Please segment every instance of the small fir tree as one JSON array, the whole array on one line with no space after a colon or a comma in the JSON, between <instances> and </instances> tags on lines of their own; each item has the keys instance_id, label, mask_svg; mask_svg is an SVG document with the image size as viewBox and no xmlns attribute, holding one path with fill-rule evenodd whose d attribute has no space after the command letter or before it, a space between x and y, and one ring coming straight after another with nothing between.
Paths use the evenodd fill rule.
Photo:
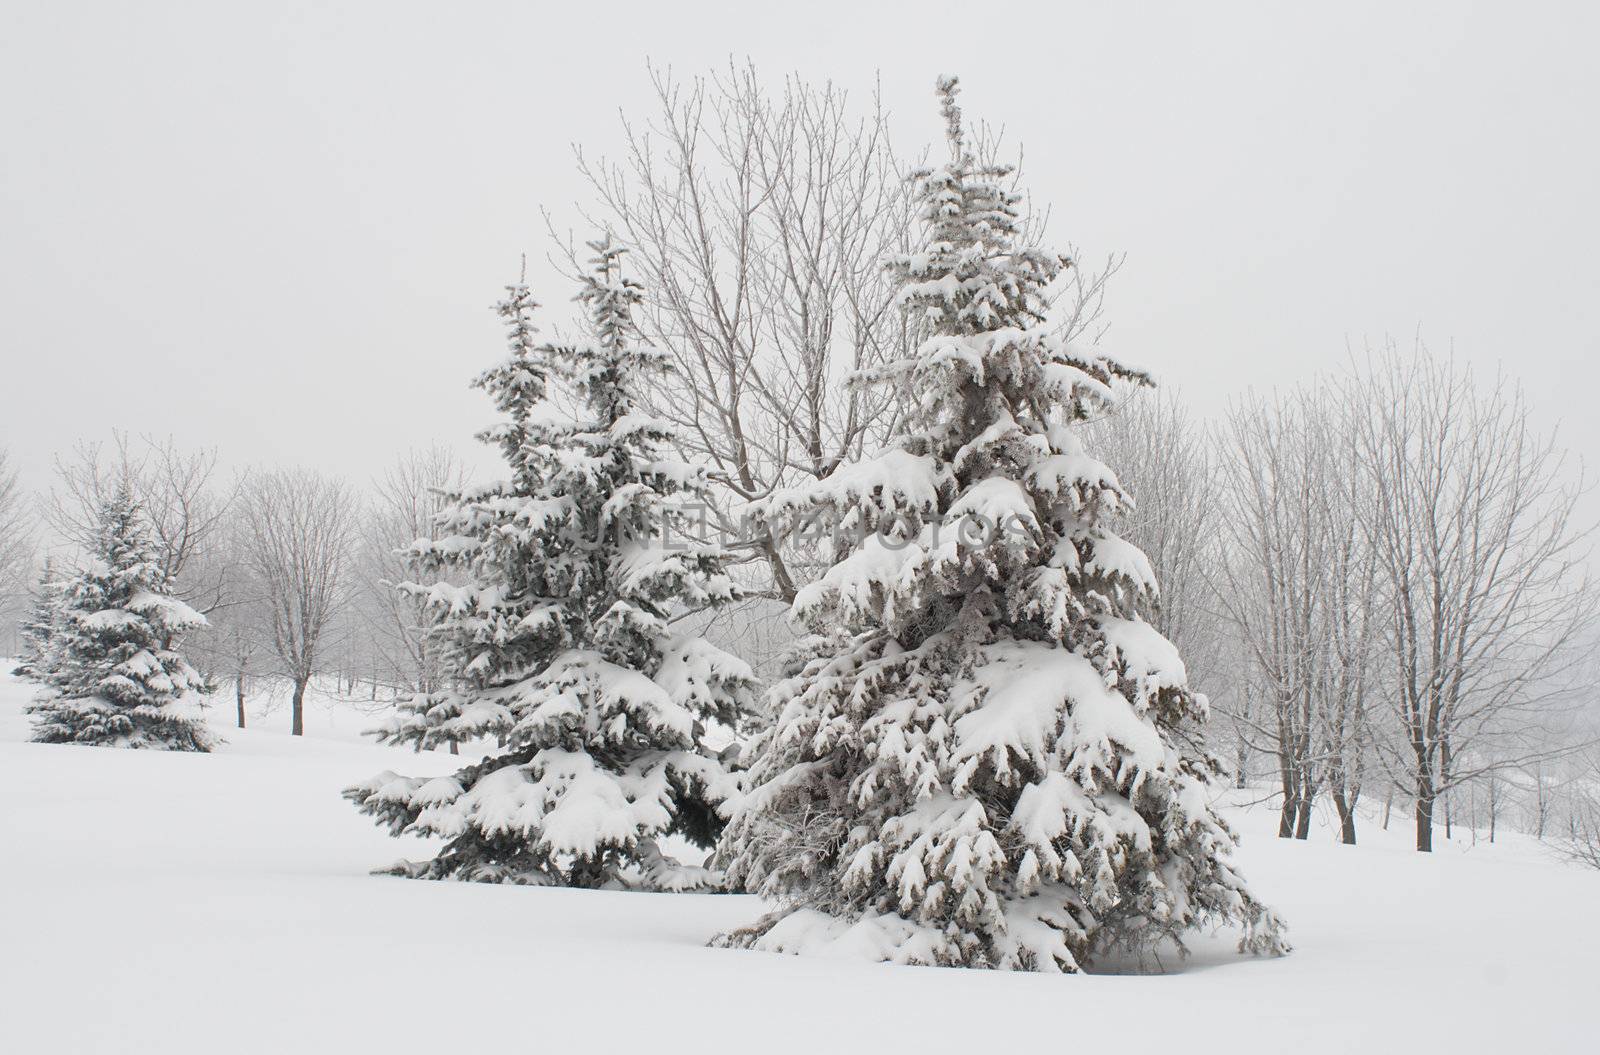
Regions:
<instances>
[{"instance_id":1,"label":"small fir tree","mask_svg":"<svg viewBox=\"0 0 1600 1055\"><path fill-rule=\"evenodd\" d=\"M55 634L60 618L62 587L58 581L53 559L47 557L38 583L33 592L33 604L28 615L21 624L19 631L22 647L19 663L12 671L15 676L41 682L51 669Z\"/></svg>"},{"instance_id":2,"label":"small fir tree","mask_svg":"<svg viewBox=\"0 0 1600 1055\"><path fill-rule=\"evenodd\" d=\"M717 758L715 734L729 739L755 685L749 667L698 636L674 631L673 618L730 601L737 595L718 546L690 542L692 504L703 499L704 473L670 457L666 426L639 408L638 389L649 373L667 368L660 352L632 341L631 311L641 293L618 272L622 250L607 240L592 244L597 256L579 299L589 307L595 339L590 344L534 346L529 291L516 285L499 309L510 330L511 357L478 380L507 419L481 437L498 445L512 473L507 481L448 495L438 540L418 540L411 554L420 567L460 581L403 587L426 599L452 688L412 698L379 738L422 748L487 735L500 746L492 756L449 777L423 781L385 773L347 790L346 796L392 831L441 836L447 843L433 860L393 868L409 876L585 887L693 888L714 882L712 872L679 864L663 851L663 837L677 834L704 848L714 844L734 782ZM545 401L555 369L569 381L588 413L578 422L559 422Z\"/></svg>"},{"instance_id":3,"label":"small fir tree","mask_svg":"<svg viewBox=\"0 0 1600 1055\"><path fill-rule=\"evenodd\" d=\"M931 333L914 356L875 371L866 382L904 384L911 408L895 443L879 457L844 468L816 486L774 497L767 512L779 521L826 515L838 528L838 561L794 603L813 629L845 629L770 694L777 723L753 745L750 790L730 823L719 853L731 881L780 904L778 910L720 943L792 953L854 951L894 962L1074 972L1115 947L1149 955L1199 926L1230 921L1245 928L1241 948L1266 953L1286 950L1279 921L1254 898L1229 860L1236 839L1208 803L1222 766L1200 743L1205 700L1191 692L1177 651L1141 617L1155 602L1157 587L1146 557L1111 531L1110 520L1130 503L1110 469L1085 452L1072 426L1111 405L1114 382L1146 383L1145 375L1068 347L1046 321L1047 288L1071 261L1019 245L1018 196L1007 190L1008 169L974 161L963 135L954 78L938 84L952 154L947 165L917 175L926 244L892 261L905 311Z\"/></svg>"},{"instance_id":4,"label":"small fir tree","mask_svg":"<svg viewBox=\"0 0 1600 1055\"><path fill-rule=\"evenodd\" d=\"M198 700L205 691L204 681L178 650L184 632L206 624L203 616L167 593L167 585L137 502L125 486L102 507L95 549L86 568L62 585L41 677L45 687L28 710L34 722L34 739L39 742L97 744L137 748L208 751L215 742L199 715Z\"/></svg>"}]
</instances>

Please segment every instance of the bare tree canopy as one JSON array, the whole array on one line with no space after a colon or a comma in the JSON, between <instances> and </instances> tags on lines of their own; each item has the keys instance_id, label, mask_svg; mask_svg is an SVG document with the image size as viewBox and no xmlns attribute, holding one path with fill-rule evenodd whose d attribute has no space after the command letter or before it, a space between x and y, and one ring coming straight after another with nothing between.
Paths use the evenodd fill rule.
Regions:
<instances>
[{"instance_id":1,"label":"bare tree canopy","mask_svg":"<svg viewBox=\"0 0 1600 1055\"><path fill-rule=\"evenodd\" d=\"M373 665L382 669L391 689L427 694L439 687L440 670L437 652L425 630L429 622L425 602L394 588L413 572L401 551L420 538L438 538L437 517L444 504L441 492L461 489L466 483L466 469L458 455L448 448L437 445L404 453L373 483L371 500L361 529L362 618L370 633Z\"/></svg>"},{"instance_id":2,"label":"bare tree canopy","mask_svg":"<svg viewBox=\"0 0 1600 1055\"><path fill-rule=\"evenodd\" d=\"M669 352L677 369L652 392L651 410L674 424L686 454L708 463L729 500L714 512L725 530L736 529L746 504L810 479L826 478L843 462L875 449L894 428L900 401L891 386L854 386L852 376L913 349L919 337L897 306L895 288L881 261L908 246L918 220L909 190L911 170L894 152L880 99L858 109L839 86L789 77L776 92L765 86L753 66L731 64L725 71L686 82L652 68L657 110L645 123L625 119L621 158L592 160L579 149L578 165L595 196L585 216L629 245L647 295L637 320L646 338ZM1098 273L1071 268L1052 294L1068 339L1088 334L1095 325L1114 260ZM758 531L752 555L766 562L772 594L785 601L823 569L815 555L787 547ZM1000 136L980 127L973 148L980 158L1001 150ZM1043 214L1024 218L1023 242L1030 245L1043 228Z\"/></svg>"},{"instance_id":3,"label":"bare tree canopy","mask_svg":"<svg viewBox=\"0 0 1600 1055\"><path fill-rule=\"evenodd\" d=\"M0 616L14 616L27 592L27 585L33 554L33 525L25 494L20 486L18 472L11 464L9 450L0 446Z\"/></svg>"},{"instance_id":4,"label":"bare tree canopy","mask_svg":"<svg viewBox=\"0 0 1600 1055\"><path fill-rule=\"evenodd\" d=\"M1222 433L1220 465L1224 491L1224 547L1213 573L1218 607L1231 623L1248 661L1244 675L1254 683L1250 708L1233 713L1244 737L1276 757L1282 798L1280 836L1307 837L1314 800L1326 789L1339 812L1344 842L1355 842L1355 806L1360 794L1370 728L1366 716L1372 661L1372 601L1374 578L1368 553L1347 503L1353 493L1340 485L1351 469L1342 404L1324 390L1303 390L1253 399L1233 407Z\"/></svg>"},{"instance_id":5,"label":"bare tree canopy","mask_svg":"<svg viewBox=\"0 0 1600 1055\"><path fill-rule=\"evenodd\" d=\"M589 217L627 242L648 295L637 320L648 339L669 351L678 370L656 390L651 408L675 424L685 449L712 465L718 480L740 501L754 500L800 477L823 477L880 436L893 420L891 399L843 384L848 374L900 353L909 339L880 260L902 245L912 217L910 198L890 146L884 112L876 105L857 116L841 88L790 78L778 94L768 92L751 67L730 66L726 72L685 83L652 69L659 110L645 126L625 121L625 150L621 161L577 159L598 200ZM771 541L762 544L776 594L792 599L796 580Z\"/></svg>"},{"instance_id":6,"label":"bare tree canopy","mask_svg":"<svg viewBox=\"0 0 1600 1055\"><path fill-rule=\"evenodd\" d=\"M1583 483L1573 481L1552 433L1541 429L1514 382L1502 375L1479 387L1470 371L1419 346L1408 356L1388 347L1347 379L1345 389L1357 411L1352 431L1362 487L1369 498L1355 507L1378 567L1389 658L1398 688L1392 700L1404 738L1414 789L1418 849L1431 850L1434 806L1441 795L1470 780L1547 755L1542 736L1552 709L1571 703L1593 630L1596 599L1588 570L1591 530L1574 519Z\"/></svg>"},{"instance_id":7,"label":"bare tree canopy","mask_svg":"<svg viewBox=\"0 0 1600 1055\"><path fill-rule=\"evenodd\" d=\"M1196 651L1210 651L1201 639L1208 623L1209 600L1204 575L1219 554L1217 490L1213 478L1215 468L1211 437L1178 396L1167 389L1130 388L1122 392L1114 412L1086 427L1096 449L1105 452L1105 459L1134 497L1134 507L1120 522L1119 532L1142 549L1151 561L1161 585L1159 609L1152 613L1152 624L1184 652L1192 680L1196 680Z\"/></svg>"},{"instance_id":8,"label":"bare tree canopy","mask_svg":"<svg viewBox=\"0 0 1600 1055\"><path fill-rule=\"evenodd\" d=\"M292 734L303 734L304 692L314 676L324 671L334 643L330 638L335 619L351 599L359 503L356 494L343 482L306 470L276 470L253 475L245 489L243 507L250 540L248 558L268 612L267 621L272 647L284 675L293 682Z\"/></svg>"},{"instance_id":9,"label":"bare tree canopy","mask_svg":"<svg viewBox=\"0 0 1600 1055\"><path fill-rule=\"evenodd\" d=\"M173 438L133 437L118 430L109 445L99 441L80 441L69 455L55 458L56 484L45 505L45 519L58 538L85 551L93 544L97 512L125 484L136 498L151 529L160 567L177 596L207 615L225 600L229 567L225 563L208 560L210 544L222 530L239 492L241 478L219 481L219 457L216 449L181 450Z\"/></svg>"}]
</instances>

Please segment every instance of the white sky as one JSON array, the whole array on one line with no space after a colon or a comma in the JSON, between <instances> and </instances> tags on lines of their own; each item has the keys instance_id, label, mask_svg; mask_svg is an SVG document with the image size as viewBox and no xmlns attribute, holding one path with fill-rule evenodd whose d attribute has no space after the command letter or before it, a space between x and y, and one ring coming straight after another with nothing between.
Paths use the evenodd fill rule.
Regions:
<instances>
[{"instance_id":1,"label":"white sky","mask_svg":"<svg viewBox=\"0 0 1600 1055\"><path fill-rule=\"evenodd\" d=\"M1600 350L1599 4L1154 5L1039 3L1030 17L996 15L1030 5L821 3L343 4L279 3L18 3L7 6L0 51L0 430L32 486L47 485L50 454L114 427L173 434L183 446L217 445L231 463L300 462L367 477L402 449L440 439L465 452L490 408L465 382L502 350L489 305L515 273L519 252L543 256L542 204L564 217L584 189L572 169L570 143L604 154L619 145L618 107L641 116L650 104L646 56L686 74L748 55L774 81L787 71L834 79L865 97L878 74L904 148L936 140L935 74L960 73L968 115L1002 124L1027 147L1028 187L1053 210L1052 234L1095 256L1127 252L1109 301L1109 351L1176 384L1205 411L1246 387L1297 382L1342 359L1347 342L1417 332L1477 363L1506 362L1580 455L1597 449L1600 418L1591 407ZM536 270L536 294L564 315L570 291Z\"/></svg>"}]
</instances>

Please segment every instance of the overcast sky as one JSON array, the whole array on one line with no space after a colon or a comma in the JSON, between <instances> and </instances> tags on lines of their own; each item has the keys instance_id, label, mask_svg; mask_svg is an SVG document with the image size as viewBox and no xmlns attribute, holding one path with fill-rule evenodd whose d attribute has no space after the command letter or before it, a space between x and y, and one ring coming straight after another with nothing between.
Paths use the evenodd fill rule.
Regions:
<instances>
[{"instance_id":1,"label":"overcast sky","mask_svg":"<svg viewBox=\"0 0 1600 1055\"><path fill-rule=\"evenodd\" d=\"M1178 386L1205 411L1246 388L1303 381L1341 360L1348 342L1416 334L1488 368L1503 360L1580 454L1600 449L1593 395L1600 376L1600 181L1598 4L1038 4L1032 16L1001 17L1028 4L718 3L584 4L76 3L10 2L0 40L0 434L34 487L47 484L50 454L114 427L171 434L184 446L216 445L233 464L301 462L365 478L405 448L439 440L465 450L490 409L465 382L502 351L491 304L525 252L544 254L542 205L567 218L582 192L569 147L615 151L621 110L644 115L651 102L646 57L688 74L748 56L773 81L789 71L834 80L865 97L878 76L902 147L921 146L941 133L930 89L937 73L961 74L967 114L1002 124L1026 145L1028 187L1053 209L1052 233L1093 255L1128 254L1109 298L1108 350ZM570 291L533 269L539 299L565 313Z\"/></svg>"}]
</instances>

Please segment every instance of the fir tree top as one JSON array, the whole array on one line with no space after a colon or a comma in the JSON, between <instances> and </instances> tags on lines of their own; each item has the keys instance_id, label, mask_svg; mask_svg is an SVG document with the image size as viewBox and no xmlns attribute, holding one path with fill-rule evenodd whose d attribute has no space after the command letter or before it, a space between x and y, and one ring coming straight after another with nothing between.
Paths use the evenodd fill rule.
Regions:
<instances>
[{"instance_id":1,"label":"fir tree top","mask_svg":"<svg viewBox=\"0 0 1600 1055\"><path fill-rule=\"evenodd\" d=\"M693 541L692 508L705 492L704 472L673 458L665 423L640 409L640 387L649 373L669 368L661 353L637 340L630 315L641 289L621 273L622 248L608 236L590 244L595 254L576 299L588 308L591 339L573 342L534 342L533 301L525 285L512 286L497 310L508 321L510 355L477 379L507 419L481 435L499 447L513 471L510 478L445 494L437 538L416 540L408 552L420 571L440 574L440 582L400 584L402 590L424 600L434 620L431 630L453 688L416 697L382 735L423 746L509 732L516 719L515 701L566 652L589 649L604 661L654 673L674 651L672 617L737 596L718 548ZM554 385L567 384L582 403L578 415L564 420L549 404Z\"/></svg>"},{"instance_id":2,"label":"fir tree top","mask_svg":"<svg viewBox=\"0 0 1600 1055\"><path fill-rule=\"evenodd\" d=\"M641 409L641 387L651 374L671 369L663 353L639 339L630 314L643 295L639 286L620 272L625 249L608 236L587 244L594 253L578 299L589 311L593 340L546 348L547 358L562 365L588 413L574 422L545 425L538 440L547 471L545 494L561 496L569 512L565 531L585 541L554 556L550 573L569 588L574 608L583 611L584 630L574 635L634 666L645 656L659 656L673 612L696 610L735 599L738 591L723 568L721 548L694 540L694 508L705 499L705 472L674 457L667 423Z\"/></svg>"},{"instance_id":3,"label":"fir tree top","mask_svg":"<svg viewBox=\"0 0 1600 1055\"><path fill-rule=\"evenodd\" d=\"M472 384L488 393L496 409L508 419L478 433L479 438L500 448L502 456L513 473L513 487L528 488L534 481L528 474L537 473L537 467L529 461L531 428L536 410L547 397L549 364L545 360L536 339L537 329L533 322L533 312L539 307L523 277L518 283L506 287L507 297L495 305L496 312L503 319L509 351L507 358L479 375Z\"/></svg>"},{"instance_id":4,"label":"fir tree top","mask_svg":"<svg viewBox=\"0 0 1600 1055\"><path fill-rule=\"evenodd\" d=\"M927 236L923 251L894 258L889 265L901 283L900 302L945 333L976 333L1007 325L1030 325L1044 322L1048 306L1043 290L1071 263L1069 258L1019 244L1022 196L1007 188L1006 181L1015 171L1011 165L975 160L963 129L957 77L943 77L937 83L951 159L942 167L913 172Z\"/></svg>"},{"instance_id":5,"label":"fir tree top","mask_svg":"<svg viewBox=\"0 0 1600 1055\"><path fill-rule=\"evenodd\" d=\"M46 557L38 583L33 591L33 603L29 613L20 626L20 636L23 646L21 661L13 671L16 676L37 680L42 679L50 669L53 639L60 620L62 584L58 583L54 557Z\"/></svg>"}]
</instances>

